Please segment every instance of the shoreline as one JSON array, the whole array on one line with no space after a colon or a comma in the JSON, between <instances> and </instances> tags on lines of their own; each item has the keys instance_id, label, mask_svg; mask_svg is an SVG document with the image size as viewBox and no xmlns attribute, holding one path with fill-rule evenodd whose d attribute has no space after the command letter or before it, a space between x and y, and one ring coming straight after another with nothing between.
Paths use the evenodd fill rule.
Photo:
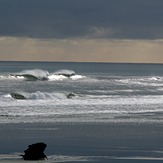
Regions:
<instances>
[{"instance_id":1,"label":"shoreline","mask_svg":"<svg viewBox=\"0 0 163 163\"><path fill-rule=\"evenodd\" d=\"M38 142L44 142L47 144L47 148L45 150L45 154L51 159L49 161L55 162L57 159L61 161L67 162L71 157L72 161L75 159L79 161L85 160L85 162L95 160L98 162L113 162L118 159L118 162L127 160L124 162L132 160L132 162L137 161L153 161L151 160L159 161L163 160L163 136L162 123L120 123L110 122L108 123L29 123L7 124L0 124L0 145L0 161L8 161L2 159L2 155L8 155L15 153L22 153L26 149L28 145Z\"/></svg>"}]
</instances>

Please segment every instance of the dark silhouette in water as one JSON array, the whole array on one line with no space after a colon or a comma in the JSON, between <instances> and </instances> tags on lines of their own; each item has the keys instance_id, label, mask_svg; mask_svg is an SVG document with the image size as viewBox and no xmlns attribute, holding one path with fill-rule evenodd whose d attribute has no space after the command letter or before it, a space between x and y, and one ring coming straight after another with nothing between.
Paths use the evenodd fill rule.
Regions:
<instances>
[{"instance_id":1,"label":"dark silhouette in water","mask_svg":"<svg viewBox=\"0 0 163 163\"><path fill-rule=\"evenodd\" d=\"M45 143L41 142L39 143L33 144L28 146L28 150L27 148L24 152L26 154L22 155L20 156L22 156L24 160L43 160L47 159L46 154L45 156L44 151L47 145Z\"/></svg>"},{"instance_id":2,"label":"dark silhouette in water","mask_svg":"<svg viewBox=\"0 0 163 163\"><path fill-rule=\"evenodd\" d=\"M73 93L69 93L67 96L68 99L70 99L76 96L77 95Z\"/></svg>"},{"instance_id":3,"label":"dark silhouette in water","mask_svg":"<svg viewBox=\"0 0 163 163\"><path fill-rule=\"evenodd\" d=\"M10 94L12 98L16 99L20 99L21 100L26 99L26 97L19 93L12 93Z\"/></svg>"}]
</instances>

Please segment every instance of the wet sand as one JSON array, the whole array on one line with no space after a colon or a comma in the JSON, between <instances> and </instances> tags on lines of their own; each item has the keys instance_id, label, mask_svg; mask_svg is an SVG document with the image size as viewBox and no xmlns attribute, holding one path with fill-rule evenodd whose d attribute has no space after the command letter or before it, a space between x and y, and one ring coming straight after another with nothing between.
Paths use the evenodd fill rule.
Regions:
<instances>
[{"instance_id":1,"label":"wet sand","mask_svg":"<svg viewBox=\"0 0 163 163\"><path fill-rule=\"evenodd\" d=\"M43 123L36 123L0 124L0 162L12 163L17 162L24 162L19 155L26 149L28 145L38 142L43 142L47 144L45 153L49 159L41 162L46 162L50 163L57 162L102 162L117 163L121 162L126 163L130 162L134 163L141 162L163 162L163 130L162 123L125 123L114 123L111 122L107 123Z\"/></svg>"}]
</instances>

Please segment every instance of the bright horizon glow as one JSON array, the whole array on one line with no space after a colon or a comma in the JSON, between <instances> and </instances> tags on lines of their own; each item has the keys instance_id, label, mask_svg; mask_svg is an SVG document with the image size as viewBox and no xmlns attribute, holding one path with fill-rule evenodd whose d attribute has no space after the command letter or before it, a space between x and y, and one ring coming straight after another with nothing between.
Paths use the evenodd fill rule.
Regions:
<instances>
[{"instance_id":1,"label":"bright horizon glow","mask_svg":"<svg viewBox=\"0 0 163 163\"><path fill-rule=\"evenodd\" d=\"M163 40L140 40L106 39L86 39L88 38L80 39L37 39L18 37L0 37L0 60L3 61L45 61L68 62L102 62L137 63L163 63Z\"/></svg>"}]
</instances>

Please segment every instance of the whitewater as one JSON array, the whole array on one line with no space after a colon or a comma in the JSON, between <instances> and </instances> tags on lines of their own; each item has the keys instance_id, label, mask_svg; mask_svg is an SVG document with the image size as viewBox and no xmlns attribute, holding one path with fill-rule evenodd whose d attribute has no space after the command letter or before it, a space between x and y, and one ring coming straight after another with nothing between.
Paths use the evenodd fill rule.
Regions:
<instances>
[{"instance_id":1,"label":"whitewater","mask_svg":"<svg viewBox=\"0 0 163 163\"><path fill-rule=\"evenodd\" d=\"M129 122L137 122L150 123L154 122L161 123L163 120L162 116L163 114L163 75L162 71L163 65L137 64L111 64L107 63L103 64L97 63L52 63L43 62L45 63L25 62L0 62L0 123L34 123L41 122L45 123L54 122L72 122L76 123L81 122Z\"/></svg>"}]
</instances>

